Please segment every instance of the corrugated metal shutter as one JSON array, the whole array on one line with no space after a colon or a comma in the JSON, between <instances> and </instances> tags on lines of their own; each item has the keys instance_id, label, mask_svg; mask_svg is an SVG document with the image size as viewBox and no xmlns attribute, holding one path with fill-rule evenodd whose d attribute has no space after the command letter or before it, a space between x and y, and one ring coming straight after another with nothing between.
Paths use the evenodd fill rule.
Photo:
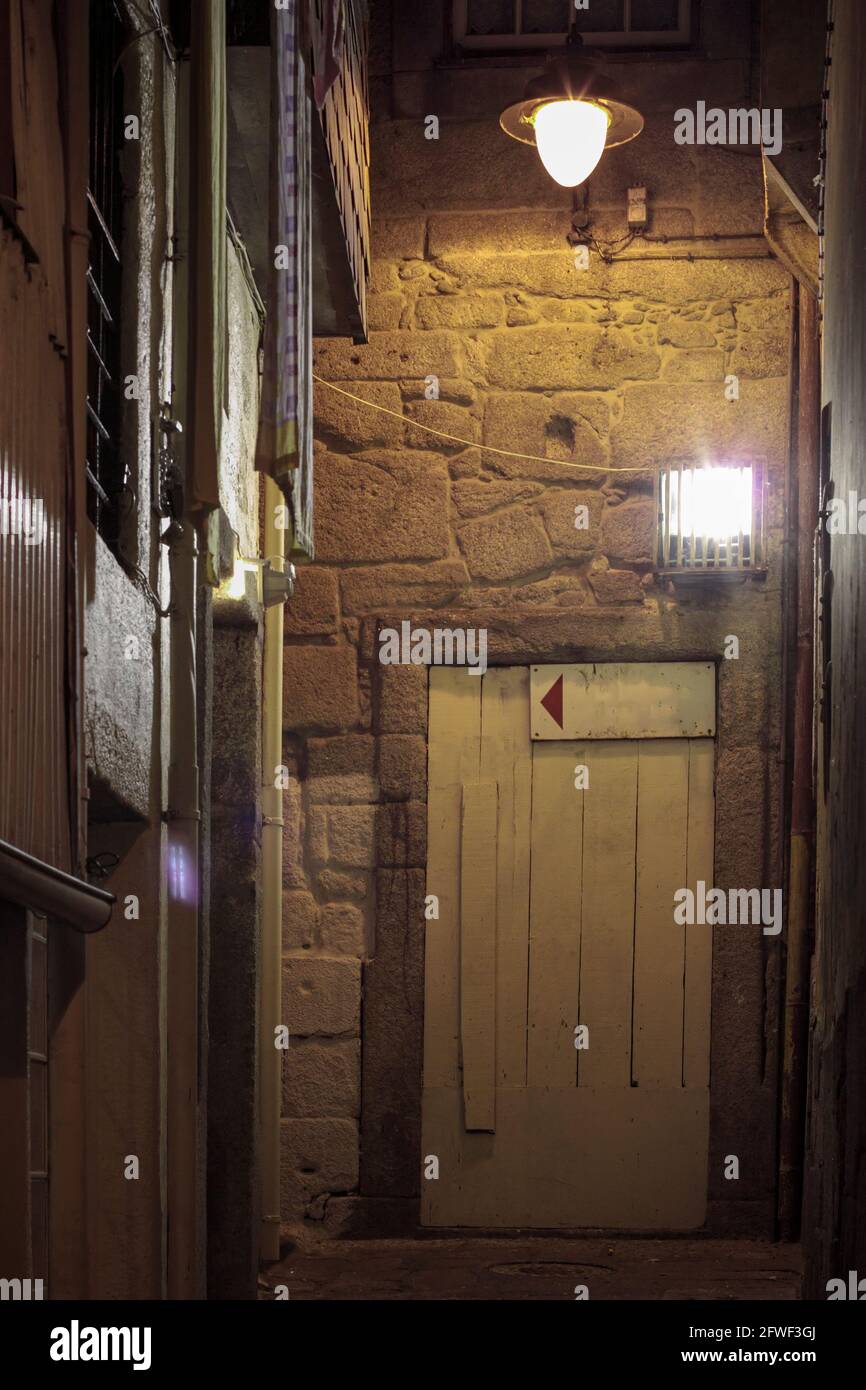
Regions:
<instances>
[{"instance_id":1,"label":"corrugated metal shutter","mask_svg":"<svg viewBox=\"0 0 866 1390\"><path fill-rule=\"evenodd\" d=\"M64 167L59 119L58 79L51 0L32 0L11 8L11 84L19 226L25 235L0 225L0 527L0 838L68 873L74 869L70 829L70 758L67 717L67 498L69 450L66 365L66 292L64 262Z\"/></svg>"},{"instance_id":2,"label":"corrugated metal shutter","mask_svg":"<svg viewBox=\"0 0 866 1390\"><path fill-rule=\"evenodd\" d=\"M0 298L4 328L0 341L0 695L0 837L59 868L71 871L68 801L68 760L65 691L66 555L66 454L64 362L50 343L50 299L38 266L28 272L20 246L8 231L0 233Z\"/></svg>"}]
</instances>

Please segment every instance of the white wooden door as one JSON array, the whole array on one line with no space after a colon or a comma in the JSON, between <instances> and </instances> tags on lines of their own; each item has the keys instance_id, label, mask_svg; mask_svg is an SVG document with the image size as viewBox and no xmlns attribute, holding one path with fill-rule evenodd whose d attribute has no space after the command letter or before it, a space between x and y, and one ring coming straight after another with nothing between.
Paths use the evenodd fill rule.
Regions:
<instances>
[{"instance_id":1,"label":"white wooden door","mask_svg":"<svg viewBox=\"0 0 866 1390\"><path fill-rule=\"evenodd\" d=\"M480 678L446 667L431 670L427 893L438 900L438 915L426 923L423 1155L429 1177L422 1178L422 1222L434 1226L692 1229L705 1217L709 1102L711 927L679 927L673 917L675 890L713 879L714 672L711 666L668 665L498 668ZM562 674L565 688L543 702Z\"/></svg>"}]
</instances>

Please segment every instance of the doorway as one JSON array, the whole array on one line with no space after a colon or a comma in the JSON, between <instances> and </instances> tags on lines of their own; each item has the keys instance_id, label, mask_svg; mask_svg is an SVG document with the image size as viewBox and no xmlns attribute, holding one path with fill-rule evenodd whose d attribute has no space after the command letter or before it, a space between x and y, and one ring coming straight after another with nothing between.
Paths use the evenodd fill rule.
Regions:
<instances>
[{"instance_id":1,"label":"doorway","mask_svg":"<svg viewBox=\"0 0 866 1390\"><path fill-rule=\"evenodd\" d=\"M674 892L713 879L715 668L710 663L496 667L480 678L462 669L433 668L430 679L427 894L424 1051L422 1223L428 1226L689 1230L704 1224L707 1196L712 928L674 922Z\"/></svg>"}]
</instances>

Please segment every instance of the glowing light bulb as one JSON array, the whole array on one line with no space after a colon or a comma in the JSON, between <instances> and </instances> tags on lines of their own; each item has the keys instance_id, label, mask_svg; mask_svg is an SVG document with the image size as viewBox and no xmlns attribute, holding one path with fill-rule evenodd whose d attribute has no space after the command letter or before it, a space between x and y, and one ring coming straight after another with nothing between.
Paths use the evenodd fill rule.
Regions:
<instances>
[{"instance_id":1,"label":"glowing light bulb","mask_svg":"<svg viewBox=\"0 0 866 1390\"><path fill-rule=\"evenodd\" d=\"M683 474L683 486L681 530L683 534L719 541L742 534L746 538L751 534L753 500L752 495L752 468L706 467Z\"/></svg>"},{"instance_id":2,"label":"glowing light bulb","mask_svg":"<svg viewBox=\"0 0 866 1390\"><path fill-rule=\"evenodd\" d=\"M602 107L586 101L563 100L546 103L537 110L534 120L536 144L539 155L547 171L556 182L565 187L574 187L587 179L597 165L604 150L609 122L608 112Z\"/></svg>"}]
</instances>

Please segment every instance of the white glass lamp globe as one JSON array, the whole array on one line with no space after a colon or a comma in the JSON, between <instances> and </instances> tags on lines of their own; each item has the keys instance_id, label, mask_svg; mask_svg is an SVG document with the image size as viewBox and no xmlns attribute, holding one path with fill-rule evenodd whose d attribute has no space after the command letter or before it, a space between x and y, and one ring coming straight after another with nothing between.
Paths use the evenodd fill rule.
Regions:
<instances>
[{"instance_id":1,"label":"white glass lamp globe","mask_svg":"<svg viewBox=\"0 0 866 1390\"><path fill-rule=\"evenodd\" d=\"M610 118L608 112L601 106L588 101L560 100L547 103L539 107L534 116L535 142L544 167L555 181L565 187L575 187L587 179L597 165L604 151Z\"/></svg>"}]
</instances>

